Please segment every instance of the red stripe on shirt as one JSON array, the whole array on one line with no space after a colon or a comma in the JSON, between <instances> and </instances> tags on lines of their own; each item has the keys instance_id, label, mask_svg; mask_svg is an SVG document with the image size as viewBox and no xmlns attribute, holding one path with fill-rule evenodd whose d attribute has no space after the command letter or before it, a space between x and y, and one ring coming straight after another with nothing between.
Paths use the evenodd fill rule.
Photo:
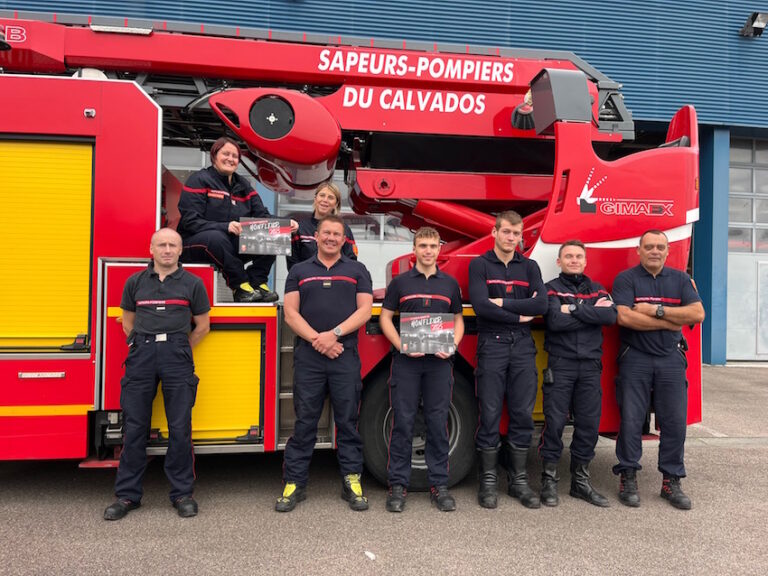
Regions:
<instances>
[{"instance_id":1,"label":"red stripe on shirt","mask_svg":"<svg viewBox=\"0 0 768 576\"><path fill-rule=\"evenodd\" d=\"M514 280L508 280L510 281L502 280L494 280L490 279L485 281L487 285L496 284L501 284L506 286L510 286L514 285L528 287L529 283L524 281Z\"/></svg>"},{"instance_id":2,"label":"red stripe on shirt","mask_svg":"<svg viewBox=\"0 0 768 576\"><path fill-rule=\"evenodd\" d=\"M166 305L177 305L182 306L189 307L189 302L185 300L177 299L170 299L168 300L147 300L137 301L136 304L138 306L143 306Z\"/></svg>"},{"instance_id":3,"label":"red stripe on shirt","mask_svg":"<svg viewBox=\"0 0 768 576\"><path fill-rule=\"evenodd\" d=\"M650 296L646 297L636 297L634 302L645 302L658 303L677 304L681 304L681 299L669 298L663 297Z\"/></svg>"},{"instance_id":4,"label":"red stripe on shirt","mask_svg":"<svg viewBox=\"0 0 768 576\"><path fill-rule=\"evenodd\" d=\"M207 194L209 191L209 189L202 189L190 188L186 186L183 186L182 189L183 191L194 194Z\"/></svg>"},{"instance_id":5,"label":"red stripe on shirt","mask_svg":"<svg viewBox=\"0 0 768 576\"><path fill-rule=\"evenodd\" d=\"M398 303L402 303L405 301L415 299L434 299L444 301L450 304L451 303L451 299L445 296L436 294L415 294L401 297Z\"/></svg>"},{"instance_id":6,"label":"red stripe on shirt","mask_svg":"<svg viewBox=\"0 0 768 576\"><path fill-rule=\"evenodd\" d=\"M254 196L258 195L258 191L253 191L244 197L231 196L231 199L235 201L243 202L247 201Z\"/></svg>"},{"instance_id":7,"label":"red stripe on shirt","mask_svg":"<svg viewBox=\"0 0 768 576\"><path fill-rule=\"evenodd\" d=\"M305 283L315 281L328 281L326 280L335 281L342 281L351 283L357 285L357 280L353 278L345 276L316 276L303 279L299 281L299 287Z\"/></svg>"},{"instance_id":8,"label":"red stripe on shirt","mask_svg":"<svg viewBox=\"0 0 768 576\"><path fill-rule=\"evenodd\" d=\"M600 296L601 294L608 295L608 293L604 291L600 291L588 294L578 294L562 292L558 292L551 289L548 293L549 296L556 295L560 297L570 297L586 299Z\"/></svg>"}]
</instances>

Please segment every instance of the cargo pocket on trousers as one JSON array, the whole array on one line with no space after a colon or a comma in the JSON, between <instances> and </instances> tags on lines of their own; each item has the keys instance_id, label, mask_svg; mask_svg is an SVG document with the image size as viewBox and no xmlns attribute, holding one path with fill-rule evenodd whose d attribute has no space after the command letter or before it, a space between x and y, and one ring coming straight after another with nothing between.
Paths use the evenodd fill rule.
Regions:
<instances>
[{"instance_id":1,"label":"cargo pocket on trousers","mask_svg":"<svg viewBox=\"0 0 768 576\"><path fill-rule=\"evenodd\" d=\"M123 376L120 381L120 406L122 410L124 403L124 397L126 390L130 384L131 380L128 376Z\"/></svg>"},{"instance_id":2,"label":"cargo pocket on trousers","mask_svg":"<svg viewBox=\"0 0 768 576\"><path fill-rule=\"evenodd\" d=\"M194 406L196 401L196 397L199 381L199 377L193 373L188 380L187 384L190 388L190 408Z\"/></svg>"},{"instance_id":3,"label":"cargo pocket on trousers","mask_svg":"<svg viewBox=\"0 0 768 576\"><path fill-rule=\"evenodd\" d=\"M620 408L622 405L622 395L621 378L618 373L614 376L615 393L617 404Z\"/></svg>"}]
</instances>

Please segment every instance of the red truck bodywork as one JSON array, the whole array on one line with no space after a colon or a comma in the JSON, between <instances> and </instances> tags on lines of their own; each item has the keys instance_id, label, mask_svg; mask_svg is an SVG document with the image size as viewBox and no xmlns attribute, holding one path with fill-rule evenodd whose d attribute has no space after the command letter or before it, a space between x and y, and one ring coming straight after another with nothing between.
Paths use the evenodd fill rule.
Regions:
<instances>
[{"instance_id":1,"label":"red truck bodywork","mask_svg":"<svg viewBox=\"0 0 768 576\"><path fill-rule=\"evenodd\" d=\"M578 237L588 245L589 275L610 289L616 273L637 263L636 247L643 230L663 229L671 239L668 266L687 269L693 224L698 218L698 136L695 110L686 105L672 118L664 146L630 154L616 153L628 133L624 124L602 120L609 101L620 87L588 68L584 80L592 121L555 118L549 127L520 125L510 121L542 69L580 72L579 59L508 55L497 48L451 53L432 47L359 42L349 46L342 37L284 39L285 35L232 29L229 36L210 36L205 26L179 34L162 21L140 34L105 32L83 25L0 18L9 50L0 52L0 137L86 138L94 143L91 345L76 356L60 352L55 359L19 350L0 352L0 459L85 457L92 449L91 412L118 410L121 347L108 347L105 334L118 328L107 316L108 306L115 306L125 271L111 274L107 292L102 276L109 262L136 262L147 256L148 237L161 224L161 114L158 105L131 81L70 79L61 77L83 68L96 68L116 78L137 81L150 77L203 78L218 88L190 100L182 110L193 115L201 106L244 142L260 182L273 190L310 189L340 168L345 170L352 205L358 213L388 212L399 216L406 227L436 226L446 242L440 256L440 267L457 278L466 297L469 260L492 247L493 212L513 207L525 216L524 252L540 264L545 281L556 276L557 249L563 241ZM257 319L229 314L226 322L258 323L266 332L260 444L264 451L279 449L279 335L277 315ZM423 152L459 150L480 156L507 145L497 156L509 158L510 170L490 168L455 170L435 162L421 169L419 155L405 153L394 161L381 158L381 149L421 141ZM605 329L602 432L615 432L619 426L614 387L617 328ZM249 120L255 105L266 98L294 114L285 136L265 139ZM363 378L370 379L388 365L389 345L372 324L361 330L360 344ZM701 421L701 354L699 328L685 331L689 344L689 422ZM40 379L32 386L19 386L19 373L56 371L67 365L66 381ZM471 382L476 337L470 329L458 351ZM30 413L24 407L79 406L76 414ZM393 276L413 265L408 254L390 264ZM170 120L159 80L153 95ZM197 270L213 294L213 269ZM169 220L175 215L170 188L166 197ZM95 119L83 114L84 107L98 109ZM189 144L207 145L205 136Z\"/></svg>"}]
</instances>

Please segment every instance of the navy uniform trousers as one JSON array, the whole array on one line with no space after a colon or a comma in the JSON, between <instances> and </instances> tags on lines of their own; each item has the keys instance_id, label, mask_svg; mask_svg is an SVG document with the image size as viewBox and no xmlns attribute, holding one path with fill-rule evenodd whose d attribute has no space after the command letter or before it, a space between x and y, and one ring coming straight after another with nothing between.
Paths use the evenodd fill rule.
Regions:
<instances>
[{"instance_id":1,"label":"navy uniform trousers","mask_svg":"<svg viewBox=\"0 0 768 576\"><path fill-rule=\"evenodd\" d=\"M576 464L589 464L595 456L594 449L598 439L602 392L601 385L601 361L596 359L573 359L549 355L548 366L552 373L552 382L543 381L543 407L545 422L539 445L539 457L546 462L558 462L563 451L562 435L569 413L573 416L574 426L572 441L570 447L571 461Z\"/></svg>"},{"instance_id":2,"label":"navy uniform trousers","mask_svg":"<svg viewBox=\"0 0 768 576\"><path fill-rule=\"evenodd\" d=\"M477 449L494 448L499 445L499 429L505 394L507 401L509 419L507 442L521 448L530 446L534 425L532 415L537 392L538 378L535 361L536 349L531 333L525 332L482 333L478 336L476 382L476 390L479 406L479 418L476 440Z\"/></svg>"},{"instance_id":3,"label":"navy uniform trousers","mask_svg":"<svg viewBox=\"0 0 768 576\"><path fill-rule=\"evenodd\" d=\"M221 270L229 287L234 289L244 282L249 282L254 288L261 284L266 282L275 259L274 255L239 254L238 236L219 230L205 230L184 238L182 258L184 262L209 262ZM251 261L250 265L246 270L243 266Z\"/></svg>"},{"instance_id":4,"label":"navy uniform trousers","mask_svg":"<svg viewBox=\"0 0 768 576\"><path fill-rule=\"evenodd\" d=\"M330 394L337 434L337 456L342 476L362 473L363 460L362 443L357 426L362 384L360 376L361 366L356 344L347 346L338 358L331 359L314 350L309 342L298 338L294 353L294 377L293 396L296 419L294 431L287 443L284 456L284 481L306 487L309 476L309 467L317 437L317 428L326 395Z\"/></svg>"},{"instance_id":5,"label":"navy uniform trousers","mask_svg":"<svg viewBox=\"0 0 768 576\"><path fill-rule=\"evenodd\" d=\"M191 438L191 410L195 403L198 381L194 368L188 336L185 332L167 335L167 341L155 342L155 336L135 335L125 364L126 372L121 382L121 406L123 410L124 443L115 484L115 493L118 498L140 503L143 494L142 481L147 464L146 446L150 430L153 401L157 391L158 382L161 381L167 421L169 426L169 441L164 465L166 474L171 485L170 498L173 503L180 497L192 495L194 478L194 456Z\"/></svg>"},{"instance_id":6,"label":"navy uniform trousers","mask_svg":"<svg viewBox=\"0 0 768 576\"><path fill-rule=\"evenodd\" d=\"M623 347L620 354L618 374L616 384L616 394L621 416L621 422L616 444L616 453L619 463L612 468L616 475L627 469L641 469L640 461L642 454L642 431L652 394L656 420L660 433L658 468L661 472L672 476L685 477L684 456L684 446L686 435L687 405L687 381L685 372L687 364L683 351L676 349L666 356L655 356L630 347Z\"/></svg>"},{"instance_id":7,"label":"navy uniform trousers","mask_svg":"<svg viewBox=\"0 0 768 576\"><path fill-rule=\"evenodd\" d=\"M453 386L452 361L430 355L414 358L396 352L393 358L389 385L390 403L393 414L393 421L389 445L388 478L390 486L397 484L408 487L411 474L413 428L421 399L423 402L423 414L427 430L425 458L428 470L428 479L431 486L443 486L448 484L449 462L449 442L447 424Z\"/></svg>"}]
</instances>

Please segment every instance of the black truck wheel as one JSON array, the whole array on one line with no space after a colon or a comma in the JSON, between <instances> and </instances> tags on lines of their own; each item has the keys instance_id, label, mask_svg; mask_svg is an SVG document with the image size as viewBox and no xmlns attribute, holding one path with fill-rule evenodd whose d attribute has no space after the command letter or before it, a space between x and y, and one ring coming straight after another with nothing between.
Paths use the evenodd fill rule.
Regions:
<instances>
[{"instance_id":1,"label":"black truck wheel","mask_svg":"<svg viewBox=\"0 0 768 576\"><path fill-rule=\"evenodd\" d=\"M392 423L392 415L389 402L389 391L387 383L388 371L381 371L366 383L359 418L359 429L362 439L365 465L369 473L383 485L387 486L388 444ZM474 435L477 423L476 402L471 384L459 372L454 372L455 379L448 421L450 470L449 477L449 485L453 485L461 481L473 467L474 457ZM425 456L426 430L421 408L415 421L412 454L412 470L409 491L425 491L429 489Z\"/></svg>"}]
</instances>

